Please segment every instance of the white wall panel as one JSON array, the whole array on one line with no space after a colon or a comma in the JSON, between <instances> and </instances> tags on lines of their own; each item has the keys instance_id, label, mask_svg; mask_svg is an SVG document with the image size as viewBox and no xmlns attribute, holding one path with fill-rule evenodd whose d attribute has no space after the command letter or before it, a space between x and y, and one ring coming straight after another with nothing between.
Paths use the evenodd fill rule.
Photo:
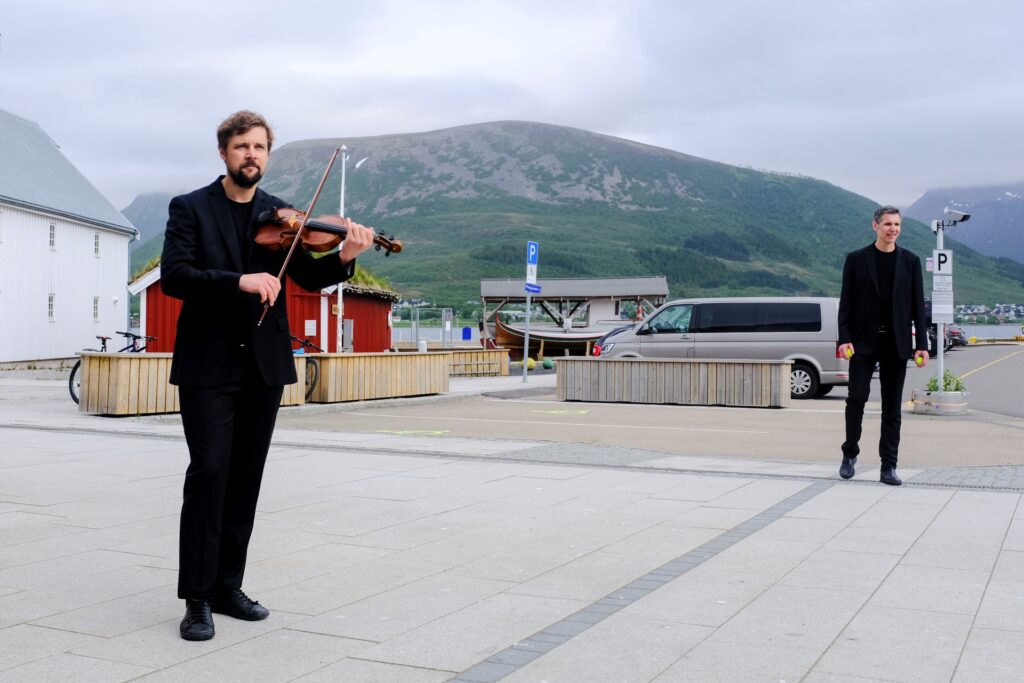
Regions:
<instances>
[{"instance_id":1,"label":"white wall panel","mask_svg":"<svg viewBox=\"0 0 1024 683\"><path fill-rule=\"evenodd\" d=\"M1 205L0 232L0 362L70 357L83 348L96 346L95 335L113 336L114 331L125 329L127 324L128 298L126 288L129 271L128 235L6 205ZM49 321L47 307L50 292L55 296L54 319ZM93 320L93 299L100 297L100 313L98 322ZM49 242L50 224L55 226L55 246L51 249ZM100 255L95 255L95 235L100 232Z\"/></svg>"}]
</instances>

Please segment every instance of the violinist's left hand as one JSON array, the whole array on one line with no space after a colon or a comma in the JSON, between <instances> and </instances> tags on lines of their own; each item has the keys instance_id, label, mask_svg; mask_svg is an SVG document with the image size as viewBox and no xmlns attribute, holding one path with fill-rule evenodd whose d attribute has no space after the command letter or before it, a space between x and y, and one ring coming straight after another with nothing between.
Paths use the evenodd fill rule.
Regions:
<instances>
[{"instance_id":1,"label":"violinist's left hand","mask_svg":"<svg viewBox=\"0 0 1024 683\"><path fill-rule=\"evenodd\" d=\"M346 217L342 217L343 225L347 230L347 234L339 253L342 264L348 264L360 254L373 246L373 240L376 232L371 228L366 227Z\"/></svg>"}]
</instances>

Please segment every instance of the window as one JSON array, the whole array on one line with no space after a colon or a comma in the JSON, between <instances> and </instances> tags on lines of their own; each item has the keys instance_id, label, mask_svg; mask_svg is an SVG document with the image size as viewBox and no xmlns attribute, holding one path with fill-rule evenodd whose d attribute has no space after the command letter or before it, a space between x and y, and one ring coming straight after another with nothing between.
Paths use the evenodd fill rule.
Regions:
<instances>
[{"instance_id":1,"label":"window","mask_svg":"<svg viewBox=\"0 0 1024 683\"><path fill-rule=\"evenodd\" d=\"M55 231L56 233L55 225L51 223L49 226L49 246L51 250L55 250Z\"/></svg>"},{"instance_id":2,"label":"window","mask_svg":"<svg viewBox=\"0 0 1024 683\"><path fill-rule=\"evenodd\" d=\"M94 322L99 322L100 299L97 295L93 299L93 318Z\"/></svg>"},{"instance_id":3,"label":"window","mask_svg":"<svg viewBox=\"0 0 1024 683\"><path fill-rule=\"evenodd\" d=\"M54 322L54 304L55 296L52 292L48 296L48 318L50 322Z\"/></svg>"},{"instance_id":4,"label":"window","mask_svg":"<svg viewBox=\"0 0 1024 683\"><path fill-rule=\"evenodd\" d=\"M100 232L95 232L94 235L94 254L96 257L100 257Z\"/></svg>"},{"instance_id":5,"label":"window","mask_svg":"<svg viewBox=\"0 0 1024 683\"><path fill-rule=\"evenodd\" d=\"M657 334L686 333L690 331L690 324L693 307L691 304L683 304L669 307L661 311L650 319L648 326L652 333Z\"/></svg>"},{"instance_id":6,"label":"window","mask_svg":"<svg viewBox=\"0 0 1024 683\"><path fill-rule=\"evenodd\" d=\"M820 305L816 303L754 303L709 303L700 305L697 331L706 333L737 332L814 332L822 330Z\"/></svg>"}]
</instances>

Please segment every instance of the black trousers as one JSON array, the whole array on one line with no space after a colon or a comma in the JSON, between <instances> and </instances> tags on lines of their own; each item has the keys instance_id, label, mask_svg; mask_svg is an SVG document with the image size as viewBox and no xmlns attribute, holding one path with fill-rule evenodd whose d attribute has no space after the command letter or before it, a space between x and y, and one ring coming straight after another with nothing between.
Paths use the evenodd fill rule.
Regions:
<instances>
[{"instance_id":1,"label":"black trousers","mask_svg":"<svg viewBox=\"0 0 1024 683\"><path fill-rule=\"evenodd\" d=\"M180 409L191 460L185 476L180 527L178 597L184 599L211 599L221 592L241 587L263 471L284 387L242 381L223 388L179 388Z\"/></svg>"},{"instance_id":2,"label":"black trousers","mask_svg":"<svg viewBox=\"0 0 1024 683\"><path fill-rule=\"evenodd\" d=\"M859 453L859 441L861 437L864 408L870 393L870 383L876 362L879 366L882 409L879 451L882 466L896 468L900 440L902 397L908 361L898 354L891 333L880 335L879 343L871 354L856 353L850 360L848 394L845 410L846 439L842 446L843 457L856 457Z\"/></svg>"}]
</instances>

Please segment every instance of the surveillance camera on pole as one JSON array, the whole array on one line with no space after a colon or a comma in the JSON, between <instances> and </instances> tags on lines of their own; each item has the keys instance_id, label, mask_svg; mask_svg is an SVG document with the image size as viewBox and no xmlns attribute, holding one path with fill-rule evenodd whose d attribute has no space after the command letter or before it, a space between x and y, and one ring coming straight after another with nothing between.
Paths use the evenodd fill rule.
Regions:
<instances>
[{"instance_id":1,"label":"surveillance camera on pole","mask_svg":"<svg viewBox=\"0 0 1024 683\"><path fill-rule=\"evenodd\" d=\"M938 234L941 228L952 227L960 223L969 221L971 214L952 209L945 207L943 213L949 218L931 221L931 229L934 234ZM941 249L941 241L939 247Z\"/></svg>"},{"instance_id":2,"label":"surveillance camera on pole","mask_svg":"<svg viewBox=\"0 0 1024 683\"><path fill-rule=\"evenodd\" d=\"M966 213L946 207L943 212L945 215L949 216L953 224L960 222L965 222L969 220L971 216L970 214Z\"/></svg>"}]
</instances>

